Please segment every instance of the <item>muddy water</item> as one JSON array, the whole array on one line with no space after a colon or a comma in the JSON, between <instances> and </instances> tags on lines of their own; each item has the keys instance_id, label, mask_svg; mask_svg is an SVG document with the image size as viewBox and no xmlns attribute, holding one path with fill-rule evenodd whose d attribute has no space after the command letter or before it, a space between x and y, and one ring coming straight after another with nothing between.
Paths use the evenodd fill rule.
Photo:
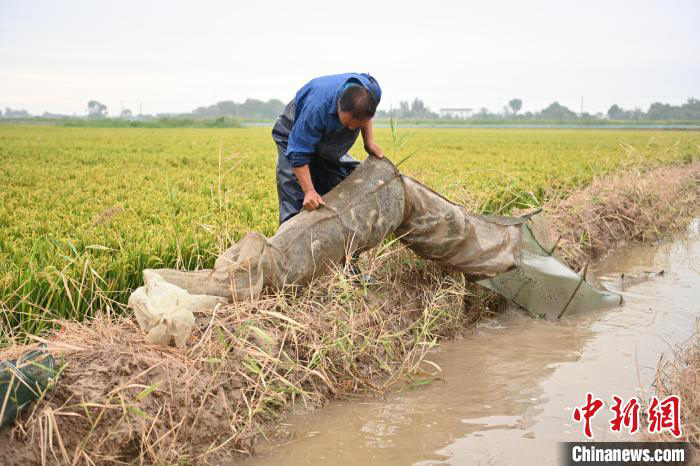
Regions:
<instances>
[{"instance_id":1,"label":"muddy water","mask_svg":"<svg viewBox=\"0 0 700 466\"><path fill-rule=\"evenodd\" d=\"M614 394L626 399L634 395L646 398L651 392L654 373L661 354L667 357L690 336L700 312L700 221L695 221L683 239L656 245L636 245L624 248L597 266L594 274L610 288L623 293L626 303L622 308L570 316L561 322L536 321L516 309L481 324L466 339L442 345L429 359L441 367L443 380L421 388L395 393L382 400L370 399L334 402L318 412L287 418L283 428L292 435L288 440L262 443L248 465L362 464L558 464L558 442L583 440L582 426L572 421L572 407L583 404L587 390L606 401ZM620 437L608 430L609 412L606 407L593 419L595 440L612 440Z\"/></svg>"}]
</instances>

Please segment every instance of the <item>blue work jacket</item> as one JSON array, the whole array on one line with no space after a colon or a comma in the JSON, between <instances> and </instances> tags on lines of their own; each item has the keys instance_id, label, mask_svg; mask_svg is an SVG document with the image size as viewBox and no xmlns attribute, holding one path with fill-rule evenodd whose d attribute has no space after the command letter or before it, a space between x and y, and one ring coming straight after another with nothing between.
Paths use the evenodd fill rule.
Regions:
<instances>
[{"instance_id":1,"label":"blue work jacket","mask_svg":"<svg viewBox=\"0 0 700 466\"><path fill-rule=\"evenodd\" d=\"M353 83L361 85L372 92L379 103L381 96L381 89L377 81L370 74L348 73L324 76L313 79L297 92L295 98L296 106L294 122L288 141L286 156L290 163L294 167L308 164L313 153L325 157L329 155L324 152L343 152L338 154L333 154L333 158L342 156L353 145L361 129L350 130L340 123L338 112L338 100L346 84Z\"/></svg>"}]
</instances>

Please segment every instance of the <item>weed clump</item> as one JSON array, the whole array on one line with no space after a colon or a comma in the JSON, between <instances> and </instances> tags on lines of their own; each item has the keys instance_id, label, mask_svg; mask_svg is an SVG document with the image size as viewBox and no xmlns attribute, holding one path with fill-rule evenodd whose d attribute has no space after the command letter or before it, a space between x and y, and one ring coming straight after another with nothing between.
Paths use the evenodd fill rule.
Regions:
<instances>
[{"instance_id":1,"label":"weed clump","mask_svg":"<svg viewBox=\"0 0 700 466\"><path fill-rule=\"evenodd\" d=\"M680 408L680 423L682 427L682 440L690 443L696 462L700 457L700 321L697 321L693 335L683 347L676 350L673 358L661 360L659 364L654 385L659 397L674 395L678 396L682 401ZM660 434L648 435L651 441L679 441L667 432Z\"/></svg>"}]
</instances>

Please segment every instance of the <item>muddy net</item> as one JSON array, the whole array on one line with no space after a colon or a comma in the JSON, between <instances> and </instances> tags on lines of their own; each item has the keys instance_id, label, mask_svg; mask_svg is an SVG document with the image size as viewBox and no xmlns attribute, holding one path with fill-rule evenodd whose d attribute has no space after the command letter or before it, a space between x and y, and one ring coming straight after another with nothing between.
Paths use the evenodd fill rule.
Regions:
<instances>
[{"instance_id":1,"label":"muddy net","mask_svg":"<svg viewBox=\"0 0 700 466\"><path fill-rule=\"evenodd\" d=\"M292 285L302 286L353 255L375 247L392 234L420 257L433 261L446 269L463 273L466 277L517 303L535 315L560 319L564 314L620 305L620 296L594 286L553 257L546 222L541 214L518 217L477 215L450 201L412 178L401 174L389 160L369 157L352 174L324 197L325 206L313 211L303 211L282 225L271 239L253 231L219 256L213 269L194 271L159 269L145 271L146 285L134 292L129 303L136 312L139 324L155 343L168 341L170 333L179 343L186 339L192 311L212 305L214 297L233 302L258 298L265 289L278 290ZM163 299L164 282L184 290L176 301Z\"/></svg>"}]
</instances>

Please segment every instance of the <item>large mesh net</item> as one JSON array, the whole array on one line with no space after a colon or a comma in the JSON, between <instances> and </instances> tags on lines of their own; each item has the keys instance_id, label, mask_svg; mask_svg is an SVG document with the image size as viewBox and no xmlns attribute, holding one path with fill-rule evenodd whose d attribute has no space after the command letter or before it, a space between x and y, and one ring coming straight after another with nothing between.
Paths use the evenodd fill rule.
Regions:
<instances>
[{"instance_id":1,"label":"large mesh net","mask_svg":"<svg viewBox=\"0 0 700 466\"><path fill-rule=\"evenodd\" d=\"M170 269L147 270L193 295L211 295L235 301L257 298L265 289L280 289L290 285L304 285L352 255L375 247L392 233L420 257L434 261L444 268L464 273L466 277L512 300L536 315L559 319L565 313L619 305L622 299L616 294L594 287L551 255L546 236L546 226L542 216L512 217L477 215L452 202L415 180L400 173L388 159L369 157L348 177L324 197L325 206L313 211L303 211L280 226L270 239L259 233L250 233L218 257L213 269L189 272ZM146 306L142 299L132 307Z\"/></svg>"}]
</instances>

